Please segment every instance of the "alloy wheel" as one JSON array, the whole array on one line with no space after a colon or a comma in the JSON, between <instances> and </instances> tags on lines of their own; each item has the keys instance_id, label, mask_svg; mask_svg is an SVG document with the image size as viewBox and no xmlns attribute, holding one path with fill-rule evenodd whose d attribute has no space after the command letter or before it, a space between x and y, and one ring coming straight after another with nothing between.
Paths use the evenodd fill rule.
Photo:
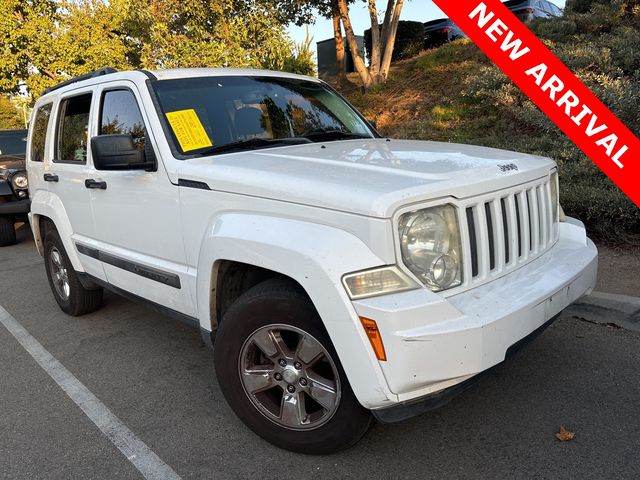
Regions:
<instances>
[{"instance_id":1,"label":"alloy wheel","mask_svg":"<svg viewBox=\"0 0 640 480\"><path fill-rule=\"evenodd\" d=\"M244 343L241 349L238 365L239 375L245 392L257 410L274 423L291 430L309 430L317 428L329 421L338 408L341 393L339 375L335 364L327 351L318 340L308 333L296 327L289 325L274 324L265 326L252 333Z\"/></svg>"},{"instance_id":2,"label":"alloy wheel","mask_svg":"<svg viewBox=\"0 0 640 480\"><path fill-rule=\"evenodd\" d=\"M50 272L54 287L58 295L65 301L69 299L70 293L70 286L67 269L65 268L60 251L55 247L53 247L50 252L49 259Z\"/></svg>"}]
</instances>

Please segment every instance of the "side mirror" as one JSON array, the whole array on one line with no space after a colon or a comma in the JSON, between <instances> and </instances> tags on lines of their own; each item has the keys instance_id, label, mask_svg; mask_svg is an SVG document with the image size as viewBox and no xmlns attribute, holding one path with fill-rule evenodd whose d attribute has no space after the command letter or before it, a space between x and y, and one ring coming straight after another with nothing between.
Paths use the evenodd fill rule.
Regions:
<instances>
[{"instance_id":1,"label":"side mirror","mask_svg":"<svg viewBox=\"0 0 640 480\"><path fill-rule=\"evenodd\" d=\"M157 167L155 161L147 161L145 153L137 148L131 135L125 134L116 134L114 135L104 135L96 136L91 138L91 146L94 164L97 170L153 170Z\"/></svg>"}]
</instances>

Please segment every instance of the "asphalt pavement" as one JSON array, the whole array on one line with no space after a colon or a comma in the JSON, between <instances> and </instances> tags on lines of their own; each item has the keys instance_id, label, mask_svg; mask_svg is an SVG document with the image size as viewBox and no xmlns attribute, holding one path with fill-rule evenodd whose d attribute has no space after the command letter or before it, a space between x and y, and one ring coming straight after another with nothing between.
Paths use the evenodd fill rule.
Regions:
<instances>
[{"instance_id":1,"label":"asphalt pavement","mask_svg":"<svg viewBox=\"0 0 640 480\"><path fill-rule=\"evenodd\" d=\"M211 352L202 344L198 331L144 307L108 293L102 310L80 318L68 317L59 310L49 290L42 260L38 257L27 227L21 228L19 245L0 249L0 304L68 373L83 386L144 445L181 478L233 479L237 478L276 479L364 478L368 479L493 478L640 478L640 333L565 315L528 347L443 408L397 425L375 425L362 442L346 452L324 457L297 455L275 448L247 430L226 405L216 381ZM131 461L78 405L1 323L0 328L0 479L126 479L145 478ZM559 442L554 435L562 425L577 435L571 442Z\"/></svg>"}]
</instances>

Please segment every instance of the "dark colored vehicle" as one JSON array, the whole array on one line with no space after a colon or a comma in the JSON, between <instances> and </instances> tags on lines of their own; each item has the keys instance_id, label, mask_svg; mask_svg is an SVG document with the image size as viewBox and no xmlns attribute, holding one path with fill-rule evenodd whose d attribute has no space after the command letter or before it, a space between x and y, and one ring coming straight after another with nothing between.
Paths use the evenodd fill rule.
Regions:
<instances>
[{"instance_id":1,"label":"dark colored vehicle","mask_svg":"<svg viewBox=\"0 0 640 480\"><path fill-rule=\"evenodd\" d=\"M461 38L466 38L466 36L459 27L457 27L449 18L443 18L424 23L425 47L426 49L438 47L448 42Z\"/></svg>"},{"instance_id":2,"label":"dark colored vehicle","mask_svg":"<svg viewBox=\"0 0 640 480\"><path fill-rule=\"evenodd\" d=\"M0 132L0 247L14 244L16 240L15 221L27 221L27 215L30 206L28 190L28 180L25 165L27 130L6 130Z\"/></svg>"},{"instance_id":3,"label":"dark colored vehicle","mask_svg":"<svg viewBox=\"0 0 640 480\"><path fill-rule=\"evenodd\" d=\"M546 0L511 0L504 2L504 5L515 14L518 18L524 22L529 22L539 18L548 18L559 17L563 15L563 10L551 2Z\"/></svg>"}]
</instances>

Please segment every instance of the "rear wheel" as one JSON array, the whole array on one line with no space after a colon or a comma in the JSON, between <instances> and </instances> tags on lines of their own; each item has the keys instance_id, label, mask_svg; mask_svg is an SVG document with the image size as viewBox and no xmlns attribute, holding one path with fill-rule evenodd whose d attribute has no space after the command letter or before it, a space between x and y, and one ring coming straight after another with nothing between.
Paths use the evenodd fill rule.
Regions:
<instances>
[{"instance_id":1,"label":"rear wheel","mask_svg":"<svg viewBox=\"0 0 640 480\"><path fill-rule=\"evenodd\" d=\"M45 266L50 286L55 299L64 312L73 316L80 316L97 310L101 307L103 292L102 288L88 289L83 287L68 257L58 233L55 228L51 227L46 230L44 245Z\"/></svg>"},{"instance_id":2,"label":"rear wheel","mask_svg":"<svg viewBox=\"0 0 640 480\"><path fill-rule=\"evenodd\" d=\"M306 295L291 282L278 279L267 281L254 287L241 296L226 312L216 335L214 353L217 376L225 398L240 419L256 433L279 447L302 453L321 454L342 450L356 443L367 431L371 421L371 414L359 404L350 387L336 353L314 307Z\"/></svg>"},{"instance_id":3,"label":"rear wheel","mask_svg":"<svg viewBox=\"0 0 640 480\"><path fill-rule=\"evenodd\" d=\"M0 247L8 246L12 245L16 243L15 219L13 216L5 215L0 215Z\"/></svg>"}]
</instances>

